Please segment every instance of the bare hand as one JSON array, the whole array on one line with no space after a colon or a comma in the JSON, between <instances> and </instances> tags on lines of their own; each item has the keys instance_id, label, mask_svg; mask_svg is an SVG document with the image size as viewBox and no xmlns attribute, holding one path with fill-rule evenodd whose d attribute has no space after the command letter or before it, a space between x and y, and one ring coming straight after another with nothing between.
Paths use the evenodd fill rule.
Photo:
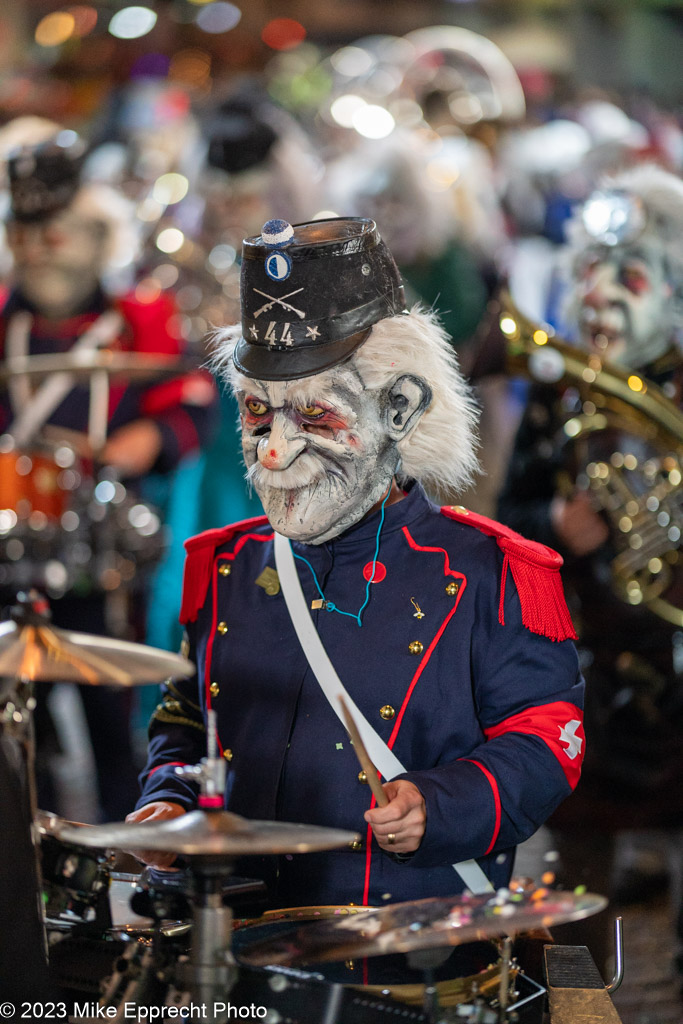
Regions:
<instances>
[{"instance_id":1,"label":"bare hand","mask_svg":"<svg viewBox=\"0 0 683 1024\"><path fill-rule=\"evenodd\" d=\"M160 821L176 818L186 813L185 808L175 802L167 801L157 801L148 804L137 810L127 815L125 821L129 823L148 821ZM176 859L177 854L151 850L129 851L135 858L143 863L159 869L165 869L171 866Z\"/></svg>"},{"instance_id":2,"label":"bare hand","mask_svg":"<svg viewBox=\"0 0 683 1024\"><path fill-rule=\"evenodd\" d=\"M383 788L390 802L384 807L377 807L366 812L364 816L366 821L371 824L376 839L380 847L390 853L411 853L417 850L422 840L426 826L426 810L424 798L418 788L407 780L397 780L384 783ZM389 836L394 836L393 841L389 841Z\"/></svg>"},{"instance_id":3,"label":"bare hand","mask_svg":"<svg viewBox=\"0 0 683 1024\"><path fill-rule=\"evenodd\" d=\"M132 422L116 430L108 439L99 458L102 462L117 469L125 477L134 477L143 475L150 471L160 454L162 445L162 435L156 424L150 419L141 419Z\"/></svg>"},{"instance_id":4,"label":"bare hand","mask_svg":"<svg viewBox=\"0 0 683 1024\"><path fill-rule=\"evenodd\" d=\"M592 506L589 495L584 492L579 492L571 498L556 497L551 504L551 520L555 533L572 554L580 557L591 553L599 548L609 537L609 528L603 519Z\"/></svg>"}]
</instances>

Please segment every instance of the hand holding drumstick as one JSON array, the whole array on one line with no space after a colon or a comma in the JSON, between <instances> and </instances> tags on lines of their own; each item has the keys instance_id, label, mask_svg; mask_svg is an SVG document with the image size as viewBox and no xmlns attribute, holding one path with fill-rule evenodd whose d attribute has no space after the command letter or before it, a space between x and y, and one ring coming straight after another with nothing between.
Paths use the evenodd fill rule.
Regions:
<instances>
[{"instance_id":1,"label":"hand holding drumstick","mask_svg":"<svg viewBox=\"0 0 683 1024\"><path fill-rule=\"evenodd\" d=\"M348 734L378 806L364 814L365 819L371 826L380 848L392 853L412 853L418 849L426 828L426 808L421 792L412 782L400 779L381 784L379 780L377 770L368 755L350 711L341 695L340 699Z\"/></svg>"}]
</instances>

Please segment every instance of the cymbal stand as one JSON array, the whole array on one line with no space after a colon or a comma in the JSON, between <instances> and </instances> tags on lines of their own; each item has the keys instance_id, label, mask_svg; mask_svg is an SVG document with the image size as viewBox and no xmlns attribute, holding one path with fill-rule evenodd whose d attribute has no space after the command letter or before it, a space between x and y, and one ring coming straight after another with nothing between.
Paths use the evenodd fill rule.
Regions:
<instances>
[{"instance_id":1,"label":"cymbal stand","mask_svg":"<svg viewBox=\"0 0 683 1024\"><path fill-rule=\"evenodd\" d=\"M43 909L42 894L43 888L39 837L35 825L38 810L35 765L35 732L33 714L36 704L31 680L20 675L16 681L17 685L15 690L0 706L0 726L5 735L14 740L20 749L25 775L28 817L27 825L34 854L35 866L36 893L38 916L41 926L44 951L46 957L48 946Z\"/></svg>"},{"instance_id":2,"label":"cymbal stand","mask_svg":"<svg viewBox=\"0 0 683 1024\"><path fill-rule=\"evenodd\" d=\"M204 856L189 856L189 865L192 878L193 923L190 971L193 994L199 1003L209 1005L224 997L232 988L237 978L237 967L231 951L232 921L232 909L223 905L223 880L233 872L234 864L233 858ZM226 776L225 760L217 754L216 725L216 712L209 709L207 724L207 756L198 765L177 767L176 774L200 781L199 807L209 814L222 811L223 807Z\"/></svg>"},{"instance_id":3,"label":"cymbal stand","mask_svg":"<svg viewBox=\"0 0 683 1024\"><path fill-rule=\"evenodd\" d=\"M422 971L424 983L423 1011L427 1024L437 1024L441 1018L437 988L435 978L435 969L443 964L452 953L452 948L429 948L421 950L415 950L407 955L407 961L410 968Z\"/></svg>"},{"instance_id":4,"label":"cymbal stand","mask_svg":"<svg viewBox=\"0 0 683 1024\"><path fill-rule=\"evenodd\" d=\"M507 1020L507 1009L509 1004L510 990L510 974L512 947L512 937L506 936L503 941L501 953L501 972L500 976L498 997L499 1017L501 1024Z\"/></svg>"},{"instance_id":5,"label":"cymbal stand","mask_svg":"<svg viewBox=\"0 0 683 1024\"><path fill-rule=\"evenodd\" d=\"M94 370L90 378L89 391L88 438L94 462L99 461L102 452L106 444L109 412L109 397L110 393L108 372L104 370Z\"/></svg>"}]
</instances>

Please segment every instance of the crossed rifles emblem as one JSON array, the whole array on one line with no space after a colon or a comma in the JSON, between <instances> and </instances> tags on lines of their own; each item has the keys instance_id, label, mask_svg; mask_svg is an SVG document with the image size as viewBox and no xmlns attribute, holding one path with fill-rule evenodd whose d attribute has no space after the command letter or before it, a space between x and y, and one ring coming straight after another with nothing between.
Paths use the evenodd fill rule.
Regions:
<instances>
[{"instance_id":1,"label":"crossed rifles emblem","mask_svg":"<svg viewBox=\"0 0 683 1024\"><path fill-rule=\"evenodd\" d=\"M303 286L281 297L274 297L256 288L252 289L258 294L270 300L253 313L254 319L258 318L261 314L270 310L273 306L277 304L287 311L291 311L301 319L305 319L306 313L287 302L285 300L303 291Z\"/></svg>"}]
</instances>

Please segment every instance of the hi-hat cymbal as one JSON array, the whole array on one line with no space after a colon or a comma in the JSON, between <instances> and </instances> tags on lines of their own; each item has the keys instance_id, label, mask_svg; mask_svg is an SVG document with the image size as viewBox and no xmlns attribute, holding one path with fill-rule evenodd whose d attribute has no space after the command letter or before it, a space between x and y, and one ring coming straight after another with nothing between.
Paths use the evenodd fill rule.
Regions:
<instances>
[{"instance_id":1,"label":"hi-hat cymbal","mask_svg":"<svg viewBox=\"0 0 683 1024\"><path fill-rule=\"evenodd\" d=\"M41 837L56 837L58 829L62 826L67 824L75 828L80 829L90 827L85 823L63 819L53 812L44 811L38 808L34 818L34 825L36 830Z\"/></svg>"},{"instance_id":2,"label":"hi-hat cymbal","mask_svg":"<svg viewBox=\"0 0 683 1024\"><path fill-rule=\"evenodd\" d=\"M535 892L514 892L427 899L382 907L371 914L334 918L298 927L277 937L240 948L240 960L251 966L303 966L311 964L408 952L430 948L444 948L580 919L596 913L608 905L605 897L589 893L582 894L542 889Z\"/></svg>"},{"instance_id":3,"label":"hi-hat cymbal","mask_svg":"<svg viewBox=\"0 0 683 1024\"><path fill-rule=\"evenodd\" d=\"M248 820L226 811L207 812L196 810L176 818L157 822L114 823L95 826L86 829L65 825L57 828L55 833L61 840L89 847L170 852L185 856L220 856L227 857L310 852L341 847L360 838L356 833L332 828L293 823Z\"/></svg>"},{"instance_id":4,"label":"hi-hat cymbal","mask_svg":"<svg viewBox=\"0 0 683 1024\"><path fill-rule=\"evenodd\" d=\"M5 361L0 367L0 384L20 375L28 376L36 383L58 372L67 372L82 381L87 381L93 373L105 371L111 378L122 377L131 383L141 383L163 377L179 376L198 369L198 365L185 358L105 350L80 350L64 353L14 357Z\"/></svg>"},{"instance_id":5,"label":"hi-hat cymbal","mask_svg":"<svg viewBox=\"0 0 683 1024\"><path fill-rule=\"evenodd\" d=\"M145 645L83 633L67 631L45 624L27 624L8 621L0 623L0 677L33 681L74 682L79 684L129 686L158 683L169 677L188 677L194 674L195 668L192 662L178 655Z\"/></svg>"}]
</instances>

